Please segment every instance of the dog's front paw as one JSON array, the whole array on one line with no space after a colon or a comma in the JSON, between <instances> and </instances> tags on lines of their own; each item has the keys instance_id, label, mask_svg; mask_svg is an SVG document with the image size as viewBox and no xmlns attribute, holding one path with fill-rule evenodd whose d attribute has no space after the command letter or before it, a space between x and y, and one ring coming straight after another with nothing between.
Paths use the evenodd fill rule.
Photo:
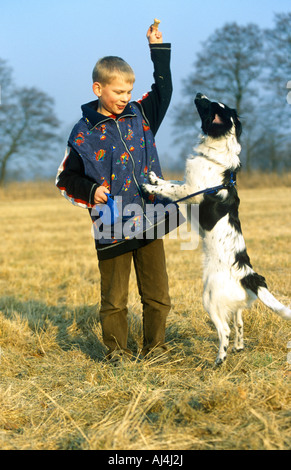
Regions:
<instances>
[{"instance_id":1,"label":"dog's front paw","mask_svg":"<svg viewBox=\"0 0 291 470\"><path fill-rule=\"evenodd\" d=\"M157 180L158 178L156 174L154 173L156 172L150 171L148 175L149 181L151 184L155 185L157 184Z\"/></svg>"},{"instance_id":2,"label":"dog's front paw","mask_svg":"<svg viewBox=\"0 0 291 470\"><path fill-rule=\"evenodd\" d=\"M154 186L150 184L144 184L140 187L142 187L142 190L144 193L153 194L156 192L152 189L154 189Z\"/></svg>"},{"instance_id":3,"label":"dog's front paw","mask_svg":"<svg viewBox=\"0 0 291 470\"><path fill-rule=\"evenodd\" d=\"M150 171L148 177L149 175L149 182L153 185L160 185L165 183L165 181L157 176L155 173L156 172Z\"/></svg>"}]
</instances>

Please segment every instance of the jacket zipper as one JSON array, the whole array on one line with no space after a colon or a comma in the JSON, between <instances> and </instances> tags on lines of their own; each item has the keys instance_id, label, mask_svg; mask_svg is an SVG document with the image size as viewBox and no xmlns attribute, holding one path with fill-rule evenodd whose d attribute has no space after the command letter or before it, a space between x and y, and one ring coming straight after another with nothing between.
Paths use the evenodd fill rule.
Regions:
<instances>
[{"instance_id":1,"label":"jacket zipper","mask_svg":"<svg viewBox=\"0 0 291 470\"><path fill-rule=\"evenodd\" d=\"M146 219L150 224L151 225L153 225L146 215L145 210L145 202L141 191L140 186L136 178L135 171L135 164L134 159L124 140L123 139L121 131L119 125L118 120L125 117L129 117L136 116L136 114L130 114L126 115L126 114L121 116L117 119L113 119L112 117L105 118L104 120L100 121L93 126L90 130L91 131L101 124L109 120L113 120L116 124L120 137L121 141L123 144L131 159L133 167L132 175L136 186L138 190L142 203L142 207L143 213ZM149 126L149 122L144 114L143 109L141 109L142 114L145 120L148 124Z\"/></svg>"},{"instance_id":2,"label":"jacket zipper","mask_svg":"<svg viewBox=\"0 0 291 470\"><path fill-rule=\"evenodd\" d=\"M136 186L138 190L142 203L142 207L143 213L147 221L152 225L151 221L148 218L145 212L145 203L142 192L141 191L140 186L136 178L135 171L135 163L134 159L123 138L119 125L118 120L115 120L116 124L120 137L121 141L123 144L131 159L131 160L133 167L132 175Z\"/></svg>"}]
</instances>

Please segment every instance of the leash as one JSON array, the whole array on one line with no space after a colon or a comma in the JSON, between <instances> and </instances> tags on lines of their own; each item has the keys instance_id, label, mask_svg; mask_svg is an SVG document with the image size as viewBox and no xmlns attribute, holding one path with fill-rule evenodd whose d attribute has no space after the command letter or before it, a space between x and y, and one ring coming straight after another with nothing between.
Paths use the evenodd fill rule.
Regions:
<instances>
[{"instance_id":1,"label":"leash","mask_svg":"<svg viewBox=\"0 0 291 470\"><path fill-rule=\"evenodd\" d=\"M234 172L231 172L230 176L230 180L228 184L224 184L216 186L211 188L207 188L203 190L193 193L175 201L172 202L176 203L180 202L196 196L200 194L217 194L218 191L222 189L226 189L230 187L234 187L236 184L236 176Z\"/></svg>"}]
</instances>

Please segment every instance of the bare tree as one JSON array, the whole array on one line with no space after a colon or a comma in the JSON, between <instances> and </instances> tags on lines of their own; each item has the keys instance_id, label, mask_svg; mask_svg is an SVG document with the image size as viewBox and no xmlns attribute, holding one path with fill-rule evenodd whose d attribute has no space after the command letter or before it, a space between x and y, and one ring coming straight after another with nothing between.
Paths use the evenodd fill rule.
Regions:
<instances>
[{"instance_id":1,"label":"bare tree","mask_svg":"<svg viewBox=\"0 0 291 470\"><path fill-rule=\"evenodd\" d=\"M266 58L265 63L268 69L267 76L265 82L265 88L267 92L265 102L265 114L268 128L273 130L268 133L268 137L271 141L268 149L270 156L270 168L277 171L284 168L291 169L291 136L290 132L291 116L291 105L287 101L287 84L291 77L291 12L275 14L273 28L265 30L265 38Z\"/></svg>"},{"instance_id":2,"label":"bare tree","mask_svg":"<svg viewBox=\"0 0 291 470\"><path fill-rule=\"evenodd\" d=\"M230 106L236 108L243 122L244 130L244 140L246 144L244 147L246 167L250 168L252 155L261 137L261 130L258 131L257 115L254 111L260 95L260 88L258 80L262 73L263 45L263 35L259 27L253 23L246 26L240 26L235 23L230 23L217 30L202 44L202 48L194 63L194 71L184 82L184 94L187 99L187 103L177 109L175 123L182 132L186 132L186 139L190 128L192 133L194 120L199 121L193 106L193 99L197 91L201 92Z\"/></svg>"},{"instance_id":3,"label":"bare tree","mask_svg":"<svg viewBox=\"0 0 291 470\"><path fill-rule=\"evenodd\" d=\"M275 14L275 23L274 28L265 30L267 45L266 49L267 53L266 58L268 60L269 70L269 85L275 84L278 92L285 98L286 95L285 90L287 81L291 79L291 12L287 13L281 13Z\"/></svg>"},{"instance_id":4,"label":"bare tree","mask_svg":"<svg viewBox=\"0 0 291 470\"><path fill-rule=\"evenodd\" d=\"M58 132L59 122L54 113L54 103L52 98L42 91L35 88L19 88L15 87L12 77L11 69L7 66L6 62L0 59L0 78L1 90L0 123L0 185L3 185L6 176L8 163L13 159L17 160L21 166L31 164L37 165L38 161L46 159L58 141Z\"/></svg>"}]
</instances>

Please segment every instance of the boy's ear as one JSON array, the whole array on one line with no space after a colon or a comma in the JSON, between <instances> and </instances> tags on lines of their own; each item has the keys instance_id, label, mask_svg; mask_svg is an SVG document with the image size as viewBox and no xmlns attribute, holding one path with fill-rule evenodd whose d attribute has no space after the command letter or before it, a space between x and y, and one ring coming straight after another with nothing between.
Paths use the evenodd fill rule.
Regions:
<instances>
[{"instance_id":1,"label":"boy's ear","mask_svg":"<svg viewBox=\"0 0 291 470\"><path fill-rule=\"evenodd\" d=\"M101 96L102 85L98 82L94 82L92 86L93 91L96 96L99 97Z\"/></svg>"}]
</instances>

